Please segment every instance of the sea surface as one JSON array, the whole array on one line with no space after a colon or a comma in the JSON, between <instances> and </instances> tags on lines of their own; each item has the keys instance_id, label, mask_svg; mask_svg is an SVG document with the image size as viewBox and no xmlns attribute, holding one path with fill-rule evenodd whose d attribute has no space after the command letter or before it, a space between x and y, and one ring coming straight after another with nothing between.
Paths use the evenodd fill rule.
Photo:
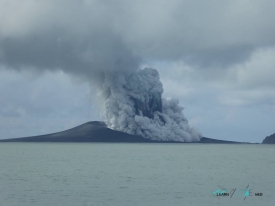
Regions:
<instances>
[{"instance_id":1,"label":"sea surface","mask_svg":"<svg viewBox=\"0 0 275 206\"><path fill-rule=\"evenodd\" d=\"M232 205L269 206L275 206L275 145L238 145L206 144L127 144L89 143L0 143L0 206L7 206L125 206L194 206ZM231 193L236 189L232 197L224 196L220 197L213 193L221 188ZM251 196L245 196L248 189ZM255 196L256 193L262 194L264 196Z\"/></svg>"}]
</instances>

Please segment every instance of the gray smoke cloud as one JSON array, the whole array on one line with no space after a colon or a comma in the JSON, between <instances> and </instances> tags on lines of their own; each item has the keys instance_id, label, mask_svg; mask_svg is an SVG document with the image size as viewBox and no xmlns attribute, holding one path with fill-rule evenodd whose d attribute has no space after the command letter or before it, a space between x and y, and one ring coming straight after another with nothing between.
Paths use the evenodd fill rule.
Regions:
<instances>
[{"instance_id":1,"label":"gray smoke cloud","mask_svg":"<svg viewBox=\"0 0 275 206\"><path fill-rule=\"evenodd\" d=\"M30 66L35 66L39 69L62 69L73 73L82 71L87 74L91 69L114 68L135 64L133 60L137 57L146 59L163 60L177 60L181 59L189 63L206 67L221 65L227 66L247 59L254 50L260 47L275 45L275 27L273 22L274 16L274 2L268 0L258 1L250 1L226 0L222 2L214 0L205 1L195 0L161 0L157 1L139 0L128 1L124 0L111 1L105 0L43 0L39 1L31 0L18 1L14 0L0 0L0 54L1 62L15 67Z\"/></svg>"},{"instance_id":2,"label":"gray smoke cloud","mask_svg":"<svg viewBox=\"0 0 275 206\"><path fill-rule=\"evenodd\" d=\"M15 1L2 1L1 5L7 9L15 8L21 5L21 11L14 15L2 9L7 18L1 22L0 45L0 62L4 67L17 70L50 71L62 70L74 76L87 80L103 94L103 114L109 127L113 129L142 136L149 139L169 141L198 141L202 135L194 129L189 128L187 120L182 113L183 107L178 106L178 100L168 99L162 99L163 88L157 70L147 68L143 70L139 69L143 57L140 53L135 51L134 47L125 36L126 32L121 26L120 19L115 16L121 9L125 9L128 3L120 1L118 7L111 2L91 1L68 1L66 6L63 1L43 1L39 3L30 0L19 3ZM74 13L75 18L69 18L71 9ZM65 6L64 11L58 10L58 6ZM19 21L27 23L23 27ZM110 12L111 8L115 8L115 12ZM12 17L17 21L11 22ZM45 7L43 11L40 6Z\"/></svg>"},{"instance_id":3,"label":"gray smoke cloud","mask_svg":"<svg viewBox=\"0 0 275 206\"><path fill-rule=\"evenodd\" d=\"M156 71L151 69L139 70L140 65L147 60L165 61L182 60L200 69L220 65L224 68L231 64L243 61L257 48L275 44L274 37L275 33L273 5L271 1L258 1L260 2L226 0L221 2L213 0L208 1L184 0L162 0L156 1L134 0L130 1L122 0L115 1L101 0L43 0L39 1L31 0L18 1L14 0L0 0L0 60L1 68L16 70L27 70L37 72L61 70L75 77L90 81L92 85L104 93L104 112L108 125L112 128L134 134L138 134L147 138L167 140L165 138L183 141L199 140L200 134L189 128L187 122L177 101L162 99L162 86Z\"/></svg>"},{"instance_id":4,"label":"gray smoke cloud","mask_svg":"<svg viewBox=\"0 0 275 206\"><path fill-rule=\"evenodd\" d=\"M142 136L149 139L164 141L179 141L186 142L199 141L202 136L196 129L189 127L187 119L184 116L182 112L184 108L179 105L179 100L168 98L166 99L162 98L163 87L156 69L146 68L132 73L121 73L118 75L108 72L106 75L104 86L107 91L108 95L104 103L104 109L103 113L106 119L107 125L112 129L128 133Z\"/></svg>"}]
</instances>

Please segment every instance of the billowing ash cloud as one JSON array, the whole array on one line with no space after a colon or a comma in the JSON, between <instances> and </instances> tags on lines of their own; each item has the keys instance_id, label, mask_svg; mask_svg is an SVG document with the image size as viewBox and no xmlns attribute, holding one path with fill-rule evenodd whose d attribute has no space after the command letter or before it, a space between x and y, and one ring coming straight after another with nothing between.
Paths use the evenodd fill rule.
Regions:
<instances>
[{"instance_id":1,"label":"billowing ash cloud","mask_svg":"<svg viewBox=\"0 0 275 206\"><path fill-rule=\"evenodd\" d=\"M138 135L150 139L168 141L199 141L201 135L194 129L189 128L188 123L182 112L183 108L179 106L177 100L169 99L162 99L163 88L157 71L153 69L138 70L141 58L134 55L121 40L121 39L112 33L104 32L97 32L92 34L90 38L85 37L83 42L75 37L66 35L63 30L49 33L40 33L25 37L19 38L10 37L1 40L2 55L0 58L1 62L7 67L18 70L25 69L41 71L48 70L62 70L74 76L90 81L92 86L104 94L103 98L104 104L103 114L109 127L116 130Z\"/></svg>"},{"instance_id":2,"label":"billowing ash cloud","mask_svg":"<svg viewBox=\"0 0 275 206\"><path fill-rule=\"evenodd\" d=\"M11 0L11 1L0 1L0 11L5 18L0 20L0 63L6 68L21 70L26 69L39 72L47 70L53 71L62 70L74 77L80 78L90 81L92 86L103 92L104 109L103 113L110 128L132 134L136 134L150 139L188 141L198 141L201 135L193 129L189 128L186 118L182 114L183 108L179 106L177 100L169 99L162 99L163 88L157 71L153 69L138 70L142 62L142 58L160 56L163 56L157 52L158 48L154 45L144 46L147 40L140 37L137 31L135 35L131 32L137 30L151 32L159 29L142 28L137 29L143 20L139 13L134 12L135 8L139 11L143 11L144 6L137 1L131 4L127 1L118 1L117 5L109 1L55 1L51 0L38 2L30 0L20 2ZM161 9L167 8L166 3L157 4ZM173 6L168 8L170 14L177 8ZM182 51L175 48L176 54L172 54L177 57ZM168 49L174 44L170 41L162 41L169 44ZM155 42L150 37L149 42ZM154 50L152 55L147 53ZM156 8L152 4L150 8ZM165 56L167 51L162 52ZM137 25L134 30L133 25ZM133 20L128 19L125 15Z\"/></svg>"},{"instance_id":3,"label":"billowing ash cloud","mask_svg":"<svg viewBox=\"0 0 275 206\"><path fill-rule=\"evenodd\" d=\"M104 85L107 95L104 104L104 109L103 113L106 119L106 123L110 128L124 132L139 135L149 139L165 141L181 141L186 142L199 141L202 135L195 129L189 127L188 122L182 113L183 107L179 106L179 101L175 99L162 99L163 87L156 69L146 68L142 70L138 70L132 73L125 72L125 73L116 74L110 73L106 74Z\"/></svg>"},{"instance_id":4,"label":"billowing ash cloud","mask_svg":"<svg viewBox=\"0 0 275 206\"><path fill-rule=\"evenodd\" d=\"M274 2L270 0L252 1L226 0L221 1L213 0L204 1L198 0L109 0L0 0L0 68L10 69L17 71L25 70L41 73L45 71L55 72L61 70L74 78L89 81L93 87L104 93L104 113L109 126L118 130L141 135L147 138L160 139L171 139L185 141L198 140L199 135L196 131L189 128L186 120L182 114L182 109L176 100L168 100L162 99L162 85L155 70L137 70L143 65L160 65L160 72L166 85L165 91L175 95L184 93L184 91L174 92L176 88L188 85L188 90L197 91L198 87L203 88L200 92L190 92L199 99L210 100L213 107L212 100L216 99L216 92L212 92L212 88L219 87L217 93L228 94L220 101L230 105L236 105L245 97L245 101L253 102L255 98L262 100L262 85L268 85L267 102L273 102L272 78L274 74L272 69L275 44ZM172 64L181 62L189 69L186 70L180 66L164 68L167 62ZM227 89L221 90L221 85L227 85L234 90L230 96ZM203 109L201 101L190 100ZM249 94L246 90L253 87L257 89ZM235 93L236 86L241 88L241 92ZM5 101L8 106L11 101ZM235 79L241 83L234 83ZM6 114L10 112L8 108Z\"/></svg>"}]
</instances>

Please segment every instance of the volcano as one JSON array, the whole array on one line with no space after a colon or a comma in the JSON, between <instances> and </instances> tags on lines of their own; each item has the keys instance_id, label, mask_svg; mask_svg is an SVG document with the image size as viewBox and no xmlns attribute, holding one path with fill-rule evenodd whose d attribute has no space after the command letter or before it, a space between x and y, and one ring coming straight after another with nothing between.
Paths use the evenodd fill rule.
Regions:
<instances>
[{"instance_id":1,"label":"volcano","mask_svg":"<svg viewBox=\"0 0 275 206\"><path fill-rule=\"evenodd\" d=\"M0 142L80 142L78 143L85 142L96 142L117 143L184 143L186 142L172 141L161 141L146 139L140 136L128 134L123 132L113 130L108 128L104 122L96 121L91 121L73 128L60 132L49 134L36 136L17 138L0 140ZM194 143L212 143L227 144L231 144L242 143L238 142L219 140L204 137L198 142L191 142Z\"/></svg>"},{"instance_id":2,"label":"volcano","mask_svg":"<svg viewBox=\"0 0 275 206\"><path fill-rule=\"evenodd\" d=\"M129 134L113 130L108 128L104 122L95 121L91 121L73 128L60 132L50 134L35 136L19 138L0 140L6 142L152 142L139 136Z\"/></svg>"}]
</instances>

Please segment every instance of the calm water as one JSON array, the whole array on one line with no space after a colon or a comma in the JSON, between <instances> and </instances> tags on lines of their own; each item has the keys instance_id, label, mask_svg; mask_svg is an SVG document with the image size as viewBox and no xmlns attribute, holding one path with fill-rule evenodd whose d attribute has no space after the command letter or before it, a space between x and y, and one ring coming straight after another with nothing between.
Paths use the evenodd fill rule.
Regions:
<instances>
[{"instance_id":1,"label":"calm water","mask_svg":"<svg viewBox=\"0 0 275 206\"><path fill-rule=\"evenodd\" d=\"M0 143L0 206L88 206L92 205L109 206L168 206L181 205L185 206L192 205L204 206L223 205L275 205L275 145L225 145L185 144L104 144L47 143ZM264 193L262 197L248 196L244 202L244 196L240 192L232 197L216 197L211 194L217 190L219 185L229 190L234 188L244 189L248 186L254 192Z\"/></svg>"}]
</instances>

